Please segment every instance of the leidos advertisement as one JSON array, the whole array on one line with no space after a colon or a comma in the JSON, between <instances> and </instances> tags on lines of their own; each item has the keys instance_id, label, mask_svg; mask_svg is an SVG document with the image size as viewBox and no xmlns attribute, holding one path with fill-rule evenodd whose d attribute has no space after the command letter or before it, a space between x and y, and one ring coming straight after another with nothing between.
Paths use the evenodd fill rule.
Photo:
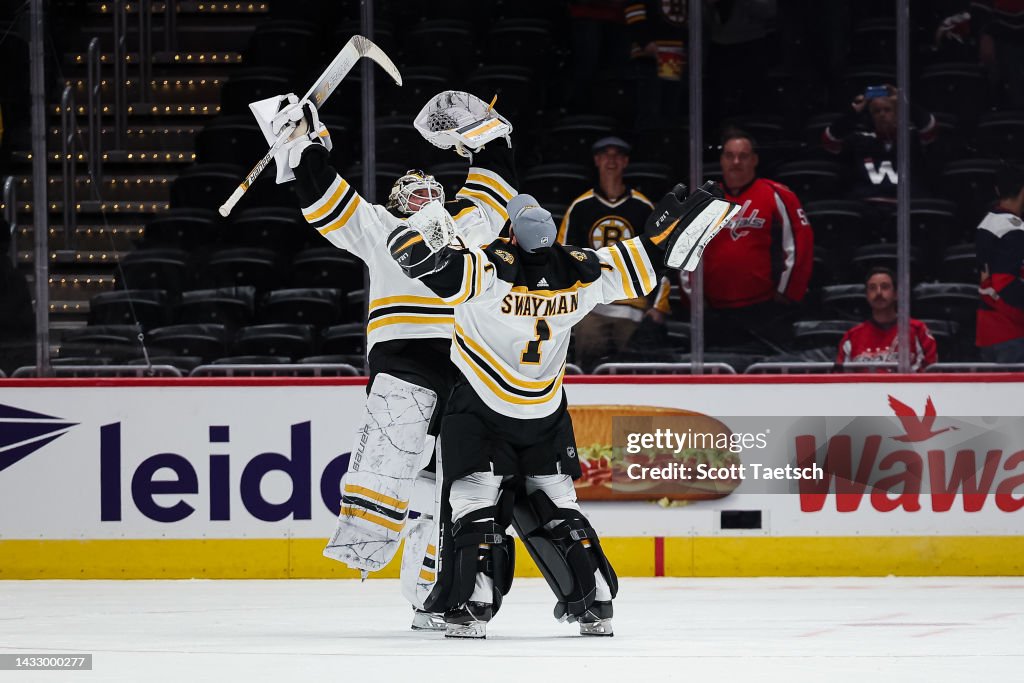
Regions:
<instances>
[{"instance_id":1,"label":"leidos advertisement","mask_svg":"<svg viewBox=\"0 0 1024 683\"><path fill-rule=\"evenodd\" d=\"M596 526L607 536L719 534L719 510L761 510L764 535L953 534L1019 534L1024 506L1024 418L999 416L1018 404L1024 383L867 382L810 384L570 384L568 388L583 475L576 488ZM316 538L329 536L339 503L339 488L362 412L363 386L325 383L320 385L34 387L0 388L0 539L207 538Z\"/></svg>"}]
</instances>

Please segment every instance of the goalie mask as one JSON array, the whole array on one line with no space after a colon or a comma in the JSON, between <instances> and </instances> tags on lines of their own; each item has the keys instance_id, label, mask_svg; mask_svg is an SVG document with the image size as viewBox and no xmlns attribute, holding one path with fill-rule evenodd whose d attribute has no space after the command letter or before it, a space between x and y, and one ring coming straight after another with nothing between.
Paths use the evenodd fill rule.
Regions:
<instances>
[{"instance_id":1,"label":"goalie mask","mask_svg":"<svg viewBox=\"0 0 1024 683\"><path fill-rule=\"evenodd\" d=\"M414 169L408 171L395 182L390 192L386 205L387 210L405 215L413 215L429 202L436 200L443 204L445 199L443 186L432 176L420 170Z\"/></svg>"}]
</instances>

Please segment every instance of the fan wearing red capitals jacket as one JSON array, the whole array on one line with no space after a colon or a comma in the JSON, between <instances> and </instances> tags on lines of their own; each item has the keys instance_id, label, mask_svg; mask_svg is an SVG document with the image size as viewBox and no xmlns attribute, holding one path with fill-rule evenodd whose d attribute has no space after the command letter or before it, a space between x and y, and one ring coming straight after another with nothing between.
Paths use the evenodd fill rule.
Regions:
<instances>
[{"instance_id":1,"label":"fan wearing red capitals jacket","mask_svg":"<svg viewBox=\"0 0 1024 683\"><path fill-rule=\"evenodd\" d=\"M1024 222L1021 217L1024 212L1024 169L1006 164L997 176L997 188L1000 200L979 224L976 235L976 251L981 278L979 290L981 298L977 315L977 333L976 342L983 359L990 362L1013 363L1024 363Z\"/></svg>"},{"instance_id":2,"label":"fan wearing red capitals jacket","mask_svg":"<svg viewBox=\"0 0 1024 683\"><path fill-rule=\"evenodd\" d=\"M784 345L789 328L787 321L805 295L811 274L813 253L813 232L797 196L785 185L757 176L758 157L752 137L739 129L729 129L723 136L720 160L726 199L742 206L742 210L707 247L704 254L704 292L708 305L715 313L709 320L709 337L718 334L725 343L736 343L737 330L751 331L757 338Z\"/></svg>"},{"instance_id":3,"label":"fan wearing red capitals jacket","mask_svg":"<svg viewBox=\"0 0 1024 683\"><path fill-rule=\"evenodd\" d=\"M894 363L898 359L896 293L894 272L884 267L875 267L869 271L865 284L866 296L872 311L872 317L850 329L840 341L836 362L837 366L842 366L848 362L879 363ZM924 322L911 318L910 323L911 347L911 371L918 372L937 361L937 344Z\"/></svg>"}]
</instances>

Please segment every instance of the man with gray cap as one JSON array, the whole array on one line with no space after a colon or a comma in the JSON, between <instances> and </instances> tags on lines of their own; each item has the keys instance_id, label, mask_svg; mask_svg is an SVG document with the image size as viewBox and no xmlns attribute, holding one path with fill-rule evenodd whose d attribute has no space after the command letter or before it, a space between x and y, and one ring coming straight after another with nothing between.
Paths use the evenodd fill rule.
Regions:
<instances>
[{"instance_id":1,"label":"man with gray cap","mask_svg":"<svg viewBox=\"0 0 1024 683\"><path fill-rule=\"evenodd\" d=\"M579 623L582 635L611 635L612 602L618 583L595 532L577 504L572 480L581 474L571 422L562 385L571 328L598 304L645 295L655 287L660 266L694 270L705 245L739 208L708 193L715 185L709 184L684 199L686 187L679 185L661 200L646 223L644 234L597 250L560 245L552 217L531 195L516 195L507 205L512 237L474 248L411 224L394 230L388 241L392 255L407 276L419 279L454 309L455 319L451 359L462 375L454 387L442 422L440 460L443 473L438 550L439 574L424 609L445 612L448 637L480 638L510 587L514 569L514 544L505 529L512 523L557 597L555 618Z\"/></svg>"},{"instance_id":2,"label":"man with gray cap","mask_svg":"<svg viewBox=\"0 0 1024 683\"><path fill-rule=\"evenodd\" d=\"M575 199L567 209L559 228L558 241L563 244L579 245L598 249L638 236L654 205L641 192L625 184L624 173L629 164L631 148L628 142L618 137L608 136L595 141L591 149L597 174L597 185ZM635 332L649 306L645 296L618 302L599 305L574 328L576 362L587 372L603 356L623 350Z\"/></svg>"}]
</instances>

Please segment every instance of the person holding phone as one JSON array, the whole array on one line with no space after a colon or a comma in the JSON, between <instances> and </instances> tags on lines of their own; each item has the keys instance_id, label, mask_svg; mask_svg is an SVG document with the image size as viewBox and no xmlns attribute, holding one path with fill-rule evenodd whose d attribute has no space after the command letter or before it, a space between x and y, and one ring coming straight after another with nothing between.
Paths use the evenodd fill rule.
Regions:
<instances>
[{"instance_id":1,"label":"person holding phone","mask_svg":"<svg viewBox=\"0 0 1024 683\"><path fill-rule=\"evenodd\" d=\"M827 127L822 134L822 143L826 150L844 158L847 174L848 198L865 200L885 213L894 209L898 182L896 141L899 90L890 84L870 86L852 100L849 110ZM910 118L913 131L911 157L914 167L918 167L923 147L933 142L937 133L936 120L930 112L911 104ZM921 174L916 174L911 192L915 194L922 190Z\"/></svg>"}]
</instances>

